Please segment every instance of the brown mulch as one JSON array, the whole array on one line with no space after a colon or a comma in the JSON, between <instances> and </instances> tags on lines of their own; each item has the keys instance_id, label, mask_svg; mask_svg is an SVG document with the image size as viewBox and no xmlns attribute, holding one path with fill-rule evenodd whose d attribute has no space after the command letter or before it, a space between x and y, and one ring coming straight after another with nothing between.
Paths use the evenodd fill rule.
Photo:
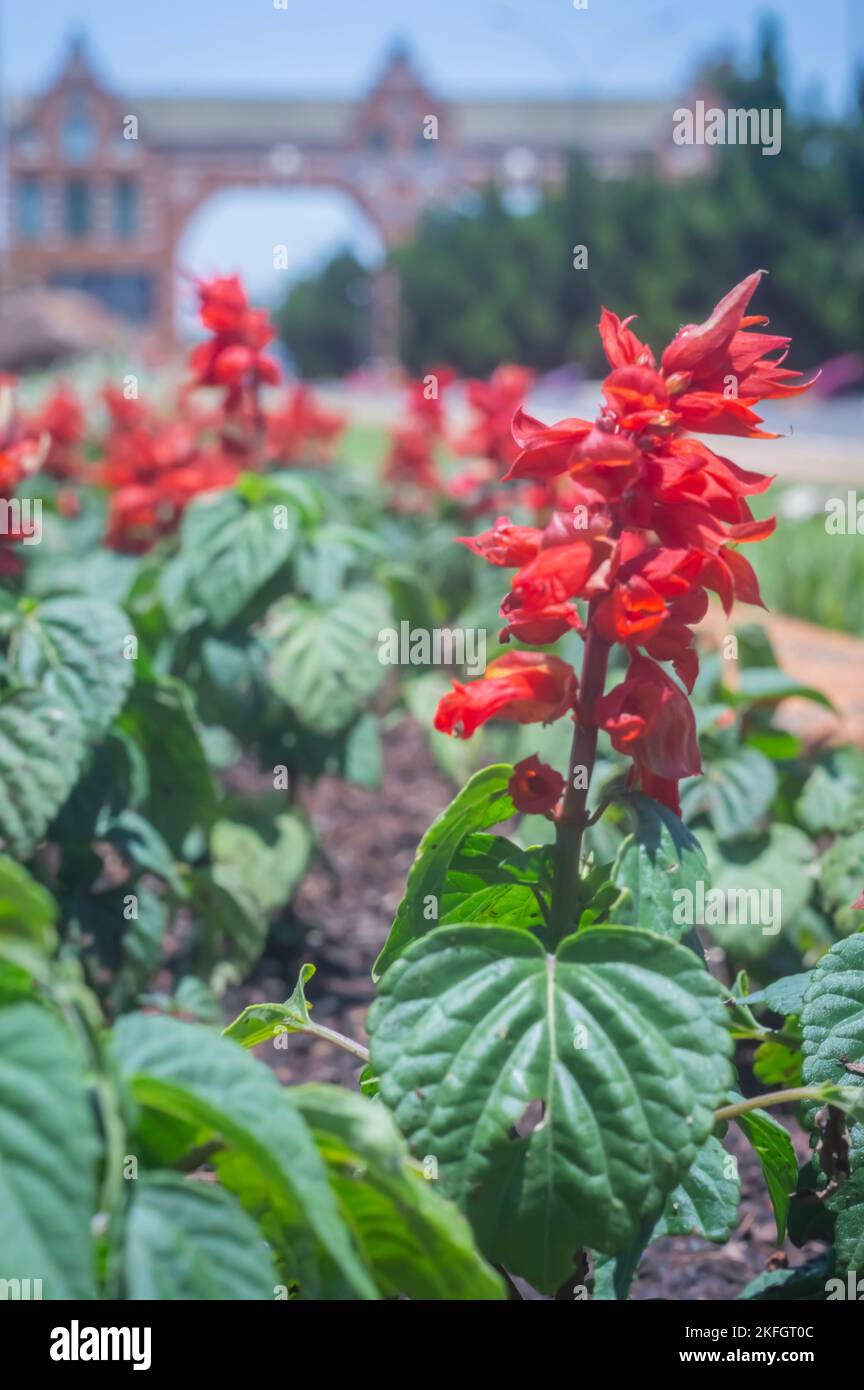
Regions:
<instances>
[{"instance_id":1,"label":"brown mulch","mask_svg":"<svg viewBox=\"0 0 864 1390\"><path fill-rule=\"evenodd\" d=\"M384 785L375 792L347 785L335 778L322 778L306 801L325 853L308 874L294 902L294 942L262 960L253 982L230 993L225 1010L231 1018L247 1003L286 999L293 988L301 963L312 960L318 971L305 990L313 1002L315 1020L365 1043L363 1021L374 992L369 971L390 927L419 840L433 818L453 796L453 789L436 768L424 729L407 719L384 735ZM738 1159L742 1191L739 1225L728 1244L716 1246L694 1237L664 1238L645 1254L631 1296L637 1299L716 1300L733 1299L751 1279L777 1263L776 1230L758 1159L733 1124L726 1143ZM267 1043L257 1051L286 1084L313 1080L355 1086L360 1069L351 1055L322 1041L291 1034L283 1051ZM806 1255L786 1244L779 1259L793 1265L803 1263ZM807 1154L806 1140L787 1116L800 1157Z\"/></svg>"}]
</instances>

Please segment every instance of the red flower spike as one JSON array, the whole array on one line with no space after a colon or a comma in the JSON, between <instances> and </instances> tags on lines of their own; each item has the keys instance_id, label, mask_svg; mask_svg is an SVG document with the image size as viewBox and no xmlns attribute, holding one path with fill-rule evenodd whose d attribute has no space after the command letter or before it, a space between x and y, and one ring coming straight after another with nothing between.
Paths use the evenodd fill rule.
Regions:
<instances>
[{"instance_id":1,"label":"red flower spike","mask_svg":"<svg viewBox=\"0 0 864 1390\"><path fill-rule=\"evenodd\" d=\"M774 531L774 519L755 519L746 499L767 490L772 478L745 470L690 433L773 439L754 408L761 400L796 394L813 384L785 366L789 339L763 331L765 317L746 313L763 273L756 271L722 298L704 323L682 327L658 361L623 319L603 308L598 329L611 369L602 385L603 404L595 422L570 417L548 426L518 408L511 423L517 451L505 479L520 482L516 503L538 509L546 528L517 526L501 516L490 530L462 541L492 563L517 569L501 608L506 625L500 636L543 646L574 630L586 640L587 669L576 721L584 728L604 727L617 750L633 759L631 782L678 812L678 780L700 772L694 717L687 696L699 674L693 628L706 613L709 591L716 591L728 613L735 600L761 605L756 575L737 547L764 539ZM439 706L436 727L470 732L488 717L523 718L526 705L514 666L496 663L482 683L456 689ZM600 694L606 647L619 643L630 655L626 679L607 694ZM515 653L509 661L527 657L535 673L543 659L536 653ZM568 808L569 793L560 814L581 816L583 807ZM492 398L478 386L474 406ZM575 605L588 603L587 621ZM671 663L676 680L659 663ZM575 707L575 680L568 699Z\"/></svg>"}]
</instances>

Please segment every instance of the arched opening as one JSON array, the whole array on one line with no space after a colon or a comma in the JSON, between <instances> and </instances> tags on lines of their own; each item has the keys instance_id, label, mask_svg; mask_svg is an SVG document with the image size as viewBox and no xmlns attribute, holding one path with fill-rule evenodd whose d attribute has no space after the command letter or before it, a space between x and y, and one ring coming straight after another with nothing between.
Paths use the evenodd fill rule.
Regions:
<instances>
[{"instance_id":1,"label":"arched opening","mask_svg":"<svg viewBox=\"0 0 864 1390\"><path fill-rule=\"evenodd\" d=\"M384 238L367 211L351 193L338 187L306 185L288 188L233 187L211 193L196 206L187 219L176 244L174 301L175 327L180 337L189 338L198 333L194 299L188 275L240 274L254 303L275 312L297 282L319 271L340 253L347 252L372 276L386 263ZM354 291L350 283L346 284L346 310L357 338L359 356L366 356L375 338L374 296Z\"/></svg>"}]
</instances>

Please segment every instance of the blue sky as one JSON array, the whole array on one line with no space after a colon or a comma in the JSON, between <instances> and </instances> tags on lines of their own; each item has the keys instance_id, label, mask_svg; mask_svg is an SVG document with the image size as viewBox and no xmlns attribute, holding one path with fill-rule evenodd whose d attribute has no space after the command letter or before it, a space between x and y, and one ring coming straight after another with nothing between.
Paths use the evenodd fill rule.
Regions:
<instances>
[{"instance_id":1,"label":"blue sky","mask_svg":"<svg viewBox=\"0 0 864 1390\"><path fill-rule=\"evenodd\" d=\"M6 90L32 91L51 77L69 31L86 29L98 63L117 88L128 92L289 94L310 92L354 94L364 91L392 40L407 39L429 84L446 95L664 94L684 88L699 60L721 50L751 54L760 17L773 10L781 16L793 99L841 110L849 99L853 53L864 62L864 0L721 0L588 0L587 10L576 10L573 0L284 0L286 9L275 9L274 0L41 0L6 0L0 18L0 77ZM297 193L224 194L207 204L189 227L182 255L190 269L239 269L259 294L273 290L272 244L290 242L293 252L290 278L348 242L367 257L374 254L374 242L358 213L337 195Z\"/></svg>"}]
</instances>

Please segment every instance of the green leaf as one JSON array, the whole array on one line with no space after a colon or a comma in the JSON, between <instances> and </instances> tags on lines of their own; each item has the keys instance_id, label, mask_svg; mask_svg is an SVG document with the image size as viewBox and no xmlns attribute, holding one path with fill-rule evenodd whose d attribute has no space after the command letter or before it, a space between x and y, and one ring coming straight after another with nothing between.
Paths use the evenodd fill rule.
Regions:
<instances>
[{"instance_id":1,"label":"green leaf","mask_svg":"<svg viewBox=\"0 0 864 1390\"><path fill-rule=\"evenodd\" d=\"M49 892L34 880L25 869L6 856L0 856L0 957L15 961L32 949L45 956L53 950L56 938L54 928L57 917L57 904Z\"/></svg>"},{"instance_id":2,"label":"green leaf","mask_svg":"<svg viewBox=\"0 0 864 1390\"><path fill-rule=\"evenodd\" d=\"M42 1281L42 1298L55 1300L95 1298L94 1265L89 1223L95 1210L97 1143L82 1064L73 1037L56 1018L34 1003L19 1003L0 1009L0 1225L0 1279Z\"/></svg>"},{"instance_id":3,"label":"green leaf","mask_svg":"<svg viewBox=\"0 0 864 1390\"><path fill-rule=\"evenodd\" d=\"M44 835L52 819L68 797L78 778L85 753L85 733L78 714L67 703L31 690L20 690L6 696L0 705L0 833L6 849L17 858L28 859Z\"/></svg>"},{"instance_id":4,"label":"green leaf","mask_svg":"<svg viewBox=\"0 0 864 1390\"><path fill-rule=\"evenodd\" d=\"M749 705L760 703L774 704L791 697L805 698L833 709L832 701L820 690L802 683L776 667L748 667L740 671L737 687L726 692L732 704Z\"/></svg>"},{"instance_id":5,"label":"green leaf","mask_svg":"<svg viewBox=\"0 0 864 1390\"><path fill-rule=\"evenodd\" d=\"M827 1083L853 1091L864 1088L864 1075L849 1071L845 1064L864 1065L864 935L858 934L839 942L819 960L806 994L801 1016L804 1059L802 1073L804 1085L817 1086ZM854 1150L864 1155L864 1116L852 1125L851 1133ZM812 1103L805 1108L806 1121L811 1124L820 1104Z\"/></svg>"},{"instance_id":6,"label":"green leaf","mask_svg":"<svg viewBox=\"0 0 864 1390\"><path fill-rule=\"evenodd\" d=\"M293 1089L292 1099L313 1132L318 1148L327 1164L332 1189L383 1297L406 1296L413 1299L456 1300L494 1300L504 1298L503 1282L478 1254L468 1223L454 1206L436 1193L434 1176L422 1176L409 1162L407 1148L386 1109L346 1090L325 1085L308 1085Z\"/></svg>"},{"instance_id":7,"label":"green leaf","mask_svg":"<svg viewBox=\"0 0 864 1390\"><path fill-rule=\"evenodd\" d=\"M844 936L860 931L864 923L864 914L851 905L860 896L864 865L864 830L855 834L837 838L824 855L821 865L820 882L823 901L833 918L836 931Z\"/></svg>"},{"instance_id":8,"label":"green leaf","mask_svg":"<svg viewBox=\"0 0 864 1390\"><path fill-rule=\"evenodd\" d=\"M273 1203L302 1211L305 1221L357 1293L363 1298L375 1298L375 1287L356 1252L330 1188L327 1171L303 1119L272 1072L240 1048L201 1025L182 1023L163 1016L125 1015L114 1028L113 1051L139 1105L201 1127L202 1135L216 1135L253 1164Z\"/></svg>"},{"instance_id":9,"label":"green leaf","mask_svg":"<svg viewBox=\"0 0 864 1390\"><path fill-rule=\"evenodd\" d=\"M675 814L663 805L640 793L631 793L619 799L633 814L636 830L621 843L611 874L612 881L626 893L615 909L616 922L638 926L680 939L692 924L676 924L677 892L688 891L695 896L698 881L708 886L708 867L699 842Z\"/></svg>"},{"instance_id":10,"label":"green leaf","mask_svg":"<svg viewBox=\"0 0 864 1390\"><path fill-rule=\"evenodd\" d=\"M239 883L265 914L270 914L288 903L306 871L312 848L313 840L308 824L302 816L287 809L269 818L260 813L253 824L231 819L221 819L214 824L211 833L211 853L214 863L221 869L227 870L235 882Z\"/></svg>"},{"instance_id":11,"label":"green leaf","mask_svg":"<svg viewBox=\"0 0 864 1390\"><path fill-rule=\"evenodd\" d=\"M279 1277L260 1231L231 1194L220 1188L167 1173L145 1174L134 1186L127 1224L123 1263L127 1299L133 1300L271 1300Z\"/></svg>"},{"instance_id":12,"label":"green leaf","mask_svg":"<svg viewBox=\"0 0 864 1390\"><path fill-rule=\"evenodd\" d=\"M644 1222L631 1245L614 1257L596 1257L595 1298L626 1301L630 1286L637 1275L642 1256L649 1245L664 1236L685 1236L694 1234L705 1240L721 1243L729 1238L737 1222L740 1193L740 1181L736 1162L715 1136L709 1136L687 1174L668 1196L662 1213L656 1224Z\"/></svg>"},{"instance_id":13,"label":"green leaf","mask_svg":"<svg viewBox=\"0 0 864 1390\"><path fill-rule=\"evenodd\" d=\"M809 776L795 806L796 816L810 833L819 834L827 831L833 834L855 833L864 823L864 759L857 749L846 748L834 751L827 766L817 766Z\"/></svg>"},{"instance_id":14,"label":"green leaf","mask_svg":"<svg viewBox=\"0 0 864 1390\"><path fill-rule=\"evenodd\" d=\"M292 506L280 512L277 526L273 498L263 497L251 501L236 490L197 497L185 512L181 532L182 556L189 568L195 593L206 608L213 626L218 629L227 627L290 557L296 545L299 529L296 511Z\"/></svg>"},{"instance_id":15,"label":"green leaf","mask_svg":"<svg viewBox=\"0 0 864 1390\"><path fill-rule=\"evenodd\" d=\"M120 964L109 989L108 999L115 1014L134 1004L161 963L168 923L167 907L156 894L138 886L135 895L137 899L137 916L126 922L122 940L122 951Z\"/></svg>"},{"instance_id":16,"label":"green leaf","mask_svg":"<svg viewBox=\"0 0 864 1390\"><path fill-rule=\"evenodd\" d=\"M511 927L441 927L411 945L384 975L368 1019L373 1064L381 1076L381 1092L416 1155L437 1157L442 1191L456 1200L468 1217L487 1257L522 1275L544 1293L556 1289L571 1273L573 1252L583 1245L612 1254L632 1241L643 1221L659 1216L667 1195L688 1171L713 1127L713 1113L728 1087L730 1041L720 989L690 950L654 933L623 927L590 928L566 939L552 958L534 936Z\"/></svg>"},{"instance_id":17,"label":"green leaf","mask_svg":"<svg viewBox=\"0 0 864 1390\"><path fill-rule=\"evenodd\" d=\"M740 1197L740 1181L735 1158L728 1154L719 1140L712 1135L707 1139L687 1173L667 1198L663 1212L651 1238L695 1234L706 1240L721 1243L729 1238L737 1222Z\"/></svg>"},{"instance_id":18,"label":"green leaf","mask_svg":"<svg viewBox=\"0 0 864 1390\"><path fill-rule=\"evenodd\" d=\"M230 869L217 865L211 870L195 870L190 877L191 900L190 906L198 925L199 935L197 964L200 972L219 988L237 982L246 975L259 958L266 942L268 921L257 900L252 896L244 882Z\"/></svg>"},{"instance_id":19,"label":"green leaf","mask_svg":"<svg viewBox=\"0 0 864 1390\"><path fill-rule=\"evenodd\" d=\"M361 715L347 735L344 754L343 774L346 780L356 785L375 790L381 785L382 773L381 740L378 720L372 712Z\"/></svg>"},{"instance_id":20,"label":"green leaf","mask_svg":"<svg viewBox=\"0 0 864 1390\"><path fill-rule=\"evenodd\" d=\"M755 1052L752 1062L754 1075L768 1089L784 1089L800 1086L803 1061L803 1054L799 1047L793 1047L784 1043L771 1040L759 1044Z\"/></svg>"},{"instance_id":21,"label":"green leaf","mask_svg":"<svg viewBox=\"0 0 864 1390\"><path fill-rule=\"evenodd\" d=\"M534 891L529 885L509 884L492 884L467 895L461 895L458 904L443 913L439 925L485 923L518 926L543 933L544 915Z\"/></svg>"},{"instance_id":22,"label":"green leaf","mask_svg":"<svg viewBox=\"0 0 864 1390\"><path fill-rule=\"evenodd\" d=\"M762 1003L774 1012L785 1017L791 1015L800 1016L806 992L812 979L813 972L811 970L780 978L761 990L746 996L746 1003L750 1006Z\"/></svg>"},{"instance_id":23,"label":"green leaf","mask_svg":"<svg viewBox=\"0 0 864 1390\"><path fill-rule=\"evenodd\" d=\"M101 599L63 596L48 599L21 613L18 626L12 631L10 673L13 682L40 688L43 695L69 704L77 713L89 737L96 738L103 734L123 705L134 677L134 661L124 656L124 642L134 633L124 611Z\"/></svg>"},{"instance_id":24,"label":"green leaf","mask_svg":"<svg viewBox=\"0 0 864 1390\"><path fill-rule=\"evenodd\" d=\"M316 972L316 966L306 962L301 968L295 988L288 1000L280 1004L262 1003L247 1006L235 1020L224 1029L224 1036L246 1048L254 1047L283 1033L306 1030L311 1022L309 1011L311 1007L305 997L305 984Z\"/></svg>"},{"instance_id":25,"label":"green leaf","mask_svg":"<svg viewBox=\"0 0 864 1390\"><path fill-rule=\"evenodd\" d=\"M135 812L127 809L114 817L100 838L114 846L122 856L138 868L162 878L177 896L183 898L186 894L187 888L178 871L175 859L169 847L156 828L147 819Z\"/></svg>"},{"instance_id":26,"label":"green leaf","mask_svg":"<svg viewBox=\"0 0 864 1390\"><path fill-rule=\"evenodd\" d=\"M795 1268L768 1271L750 1282L737 1297L739 1301L823 1301L826 1297L826 1282L831 1273L829 1260L823 1256L816 1260Z\"/></svg>"},{"instance_id":27,"label":"green leaf","mask_svg":"<svg viewBox=\"0 0 864 1390\"><path fill-rule=\"evenodd\" d=\"M778 1245L782 1243L785 1236L791 1198L798 1185L798 1163L790 1135L783 1125L765 1110L758 1109L736 1116L736 1122L756 1152L762 1168L776 1221ZM742 1099L737 1092L732 1092L729 1097L732 1102Z\"/></svg>"},{"instance_id":28,"label":"green leaf","mask_svg":"<svg viewBox=\"0 0 864 1390\"><path fill-rule=\"evenodd\" d=\"M332 735L347 727L381 684L388 668L379 661L378 636L390 619L386 597L378 588L357 588L344 592L328 605L317 604L292 596L279 601L267 613L265 632L271 644L270 678L274 690L305 727L319 734Z\"/></svg>"},{"instance_id":29,"label":"green leaf","mask_svg":"<svg viewBox=\"0 0 864 1390\"><path fill-rule=\"evenodd\" d=\"M508 819L515 812L507 787L514 771L510 765L494 765L476 773L423 835L408 877L405 896L400 904L388 938L373 967L373 978L377 979L411 942L423 936L437 921L448 868L464 838L472 831L483 830Z\"/></svg>"},{"instance_id":30,"label":"green leaf","mask_svg":"<svg viewBox=\"0 0 864 1390\"><path fill-rule=\"evenodd\" d=\"M731 839L758 826L767 815L777 790L778 780L774 764L755 748L744 746L730 755L709 764L704 775L684 782L681 792L682 815L688 822L697 817L706 816L721 841Z\"/></svg>"},{"instance_id":31,"label":"green leaf","mask_svg":"<svg viewBox=\"0 0 864 1390\"><path fill-rule=\"evenodd\" d=\"M836 1216L834 1229L836 1273L842 1275L851 1270L860 1275L864 1268L864 1167L857 1170L826 1199L825 1206Z\"/></svg>"},{"instance_id":32,"label":"green leaf","mask_svg":"<svg viewBox=\"0 0 864 1390\"><path fill-rule=\"evenodd\" d=\"M138 682L121 720L123 730L132 735L144 750L149 772L149 791L141 810L156 827L173 852L179 856L187 833L192 829L208 827L215 815L216 789L197 728L191 693L182 681L166 678L158 682Z\"/></svg>"}]
</instances>

